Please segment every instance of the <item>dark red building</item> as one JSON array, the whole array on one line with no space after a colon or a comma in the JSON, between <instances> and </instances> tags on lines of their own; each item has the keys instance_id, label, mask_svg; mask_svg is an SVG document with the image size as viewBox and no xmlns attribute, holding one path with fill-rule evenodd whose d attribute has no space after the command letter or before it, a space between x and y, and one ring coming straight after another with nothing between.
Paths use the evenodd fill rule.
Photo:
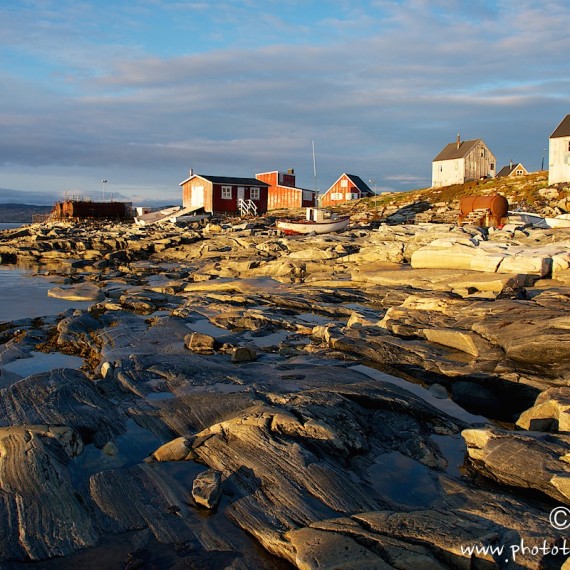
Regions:
<instances>
[{"instance_id":1,"label":"dark red building","mask_svg":"<svg viewBox=\"0 0 570 570\"><path fill-rule=\"evenodd\" d=\"M126 219L132 217L132 204L123 202L95 202L83 199L84 200L67 200L56 203L52 212L50 218L55 220L72 219Z\"/></svg>"},{"instance_id":2,"label":"dark red building","mask_svg":"<svg viewBox=\"0 0 570 570\"><path fill-rule=\"evenodd\" d=\"M241 178L193 174L191 170L189 178L180 183L183 193L183 209L202 210L207 213L217 214L256 215L267 212L268 206L268 190L269 184L255 178Z\"/></svg>"}]
</instances>

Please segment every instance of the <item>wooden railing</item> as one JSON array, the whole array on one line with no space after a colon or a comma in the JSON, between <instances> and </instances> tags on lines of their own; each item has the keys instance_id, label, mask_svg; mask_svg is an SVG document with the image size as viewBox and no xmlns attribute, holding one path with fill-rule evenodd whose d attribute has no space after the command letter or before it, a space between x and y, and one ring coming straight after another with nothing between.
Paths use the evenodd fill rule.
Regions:
<instances>
[{"instance_id":1,"label":"wooden railing","mask_svg":"<svg viewBox=\"0 0 570 570\"><path fill-rule=\"evenodd\" d=\"M238 208L242 217L247 215L251 215L256 216L257 214L257 207L255 203L251 200L245 200L240 198L238 201Z\"/></svg>"}]
</instances>

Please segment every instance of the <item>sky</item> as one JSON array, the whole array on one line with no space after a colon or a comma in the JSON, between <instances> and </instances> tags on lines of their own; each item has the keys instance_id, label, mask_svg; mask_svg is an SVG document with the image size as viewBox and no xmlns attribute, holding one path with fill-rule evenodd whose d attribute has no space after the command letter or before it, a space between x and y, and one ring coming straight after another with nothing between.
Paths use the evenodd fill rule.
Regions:
<instances>
[{"instance_id":1,"label":"sky","mask_svg":"<svg viewBox=\"0 0 570 570\"><path fill-rule=\"evenodd\" d=\"M181 183L192 169L199 174L251 177L260 172L294 169L299 186L324 192L345 172L359 176L378 192L430 187L432 159L460 133L462 140L482 138L496 157L498 169L514 160L533 172L548 164L548 136L570 110L570 3L563 0L329 0L185 0L3 0L0 4L0 202L51 203L66 196L129 200L140 206L153 201L181 204Z\"/></svg>"}]
</instances>

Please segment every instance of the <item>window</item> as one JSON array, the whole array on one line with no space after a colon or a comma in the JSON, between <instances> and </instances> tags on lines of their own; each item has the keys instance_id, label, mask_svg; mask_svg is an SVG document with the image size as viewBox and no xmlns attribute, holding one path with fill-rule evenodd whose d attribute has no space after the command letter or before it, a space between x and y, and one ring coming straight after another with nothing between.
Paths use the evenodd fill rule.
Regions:
<instances>
[{"instance_id":1,"label":"window","mask_svg":"<svg viewBox=\"0 0 570 570\"><path fill-rule=\"evenodd\" d=\"M260 198L260 188L256 187L252 187L251 189L250 187L250 199L255 200L259 200Z\"/></svg>"},{"instance_id":2,"label":"window","mask_svg":"<svg viewBox=\"0 0 570 570\"><path fill-rule=\"evenodd\" d=\"M519 169L515 171L515 175L519 175L517 176L523 175L523 171L520 169Z\"/></svg>"},{"instance_id":3,"label":"window","mask_svg":"<svg viewBox=\"0 0 570 570\"><path fill-rule=\"evenodd\" d=\"M354 200L359 198L359 194L357 193L347 193L346 196L346 200Z\"/></svg>"},{"instance_id":4,"label":"window","mask_svg":"<svg viewBox=\"0 0 570 570\"><path fill-rule=\"evenodd\" d=\"M232 187L230 186L222 186L221 193L221 198L224 199L231 199L232 197Z\"/></svg>"},{"instance_id":5,"label":"window","mask_svg":"<svg viewBox=\"0 0 570 570\"><path fill-rule=\"evenodd\" d=\"M570 152L570 140L568 143L568 152Z\"/></svg>"},{"instance_id":6,"label":"window","mask_svg":"<svg viewBox=\"0 0 570 570\"><path fill-rule=\"evenodd\" d=\"M339 192L334 192L336 193L331 193L331 200L342 200L343 198L343 194Z\"/></svg>"},{"instance_id":7,"label":"window","mask_svg":"<svg viewBox=\"0 0 570 570\"><path fill-rule=\"evenodd\" d=\"M344 179L342 180L341 181L341 187L343 188L347 188L348 186L348 180Z\"/></svg>"}]
</instances>

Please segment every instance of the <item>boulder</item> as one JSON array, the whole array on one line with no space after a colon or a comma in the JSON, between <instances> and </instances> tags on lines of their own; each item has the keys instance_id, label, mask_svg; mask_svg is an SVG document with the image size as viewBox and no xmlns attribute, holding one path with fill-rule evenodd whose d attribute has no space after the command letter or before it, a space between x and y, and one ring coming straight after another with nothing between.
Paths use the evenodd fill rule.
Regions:
<instances>
[{"instance_id":1,"label":"boulder","mask_svg":"<svg viewBox=\"0 0 570 570\"><path fill-rule=\"evenodd\" d=\"M533 431L549 432L570 433L570 390L566 387L559 387L547 389L539 395L533 407L527 410L521 414L517 422L517 426L522 429Z\"/></svg>"},{"instance_id":2,"label":"boulder","mask_svg":"<svg viewBox=\"0 0 570 570\"><path fill-rule=\"evenodd\" d=\"M166 443L152 453L151 458L159 462L168 461L184 461L194 457L191 446L191 442L185 437L179 437Z\"/></svg>"},{"instance_id":3,"label":"boulder","mask_svg":"<svg viewBox=\"0 0 570 570\"><path fill-rule=\"evenodd\" d=\"M232 350L231 357L231 361L237 363L244 362L248 362L255 361L257 357L256 350L250 347L237 347Z\"/></svg>"},{"instance_id":4,"label":"boulder","mask_svg":"<svg viewBox=\"0 0 570 570\"><path fill-rule=\"evenodd\" d=\"M184 343L187 348L193 352L210 354L214 352L214 348L216 347L216 342L215 338L209 335L197 332L192 332L185 336Z\"/></svg>"},{"instance_id":5,"label":"boulder","mask_svg":"<svg viewBox=\"0 0 570 570\"><path fill-rule=\"evenodd\" d=\"M222 490L221 483L221 472L211 469L210 469L199 474L194 480L192 488L192 495L197 504L207 508L212 509L216 507L220 499Z\"/></svg>"}]
</instances>

